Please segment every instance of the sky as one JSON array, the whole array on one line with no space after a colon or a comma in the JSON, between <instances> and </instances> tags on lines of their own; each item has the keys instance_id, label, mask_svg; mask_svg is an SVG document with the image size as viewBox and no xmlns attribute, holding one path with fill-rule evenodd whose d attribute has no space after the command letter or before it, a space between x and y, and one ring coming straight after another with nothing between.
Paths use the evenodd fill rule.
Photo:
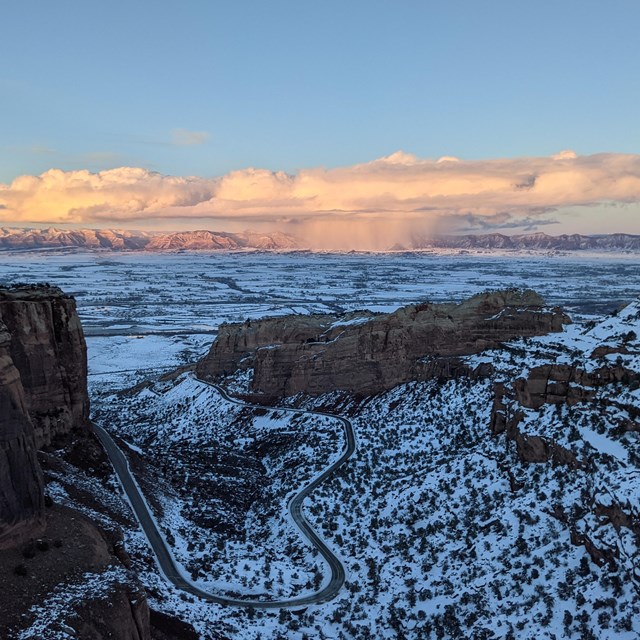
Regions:
<instances>
[{"instance_id":1,"label":"sky","mask_svg":"<svg viewBox=\"0 0 640 640\"><path fill-rule=\"evenodd\" d=\"M221 0L96 2L23 0L2 6L3 35L0 46L0 224L149 228L279 228L311 235L404 234L406 230L462 232L640 232L640 111L640 49L637 45L640 4L635 0L544 0L526 3L509 0L390 1L374 0L273 1Z\"/></svg>"}]
</instances>

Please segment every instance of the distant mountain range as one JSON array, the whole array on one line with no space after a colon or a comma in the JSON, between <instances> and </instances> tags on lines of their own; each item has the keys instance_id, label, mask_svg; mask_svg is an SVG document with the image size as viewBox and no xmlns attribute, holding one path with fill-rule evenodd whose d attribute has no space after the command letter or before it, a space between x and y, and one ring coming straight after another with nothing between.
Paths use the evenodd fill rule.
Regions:
<instances>
[{"instance_id":1,"label":"distant mountain range","mask_svg":"<svg viewBox=\"0 0 640 640\"><path fill-rule=\"evenodd\" d=\"M597 235L565 234L554 236L543 233L522 234L509 236L497 233L478 235L446 235L435 237L414 238L411 243L410 249L442 248L453 249L494 249L519 250L606 251L640 251L640 235L618 233L603 235Z\"/></svg>"},{"instance_id":2,"label":"distant mountain range","mask_svg":"<svg viewBox=\"0 0 640 640\"><path fill-rule=\"evenodd\" d=\"M290 235L280 232L259 233L248 231L239 233L217 232L204 230L177 232L173 233L83 229L79 230L0 228L0 251L75 248L89 250L140 251L159 252L188 250L225 251L251 250L274 251L288 251L306 249L305 243ZM391 246L389 251L407 251L428 249L573 251L640 252L640 236L620 233L594 236L577 234L552 236L544 233L510 235L494 234L468 235L414 236L408 244Z\"/></svg>"},{"instance_id":3,"label":"distant mountain range","mask_svg":"<svg viewBox=\"0 0 640 640\"><path fill-rule=\"evenodd\" d=\"M240 233L215 232L202 230L171 233L159 233L122 230L96 230L92 229L62 230L53 228L36 229L0 228L0 250L17 250L70 248L114 250L150 251L154 252L188 250L264 250L271 251L299 249L298 241L293 237L280 232L262 233L247 231Z\"/></svg>"}]
</instances>

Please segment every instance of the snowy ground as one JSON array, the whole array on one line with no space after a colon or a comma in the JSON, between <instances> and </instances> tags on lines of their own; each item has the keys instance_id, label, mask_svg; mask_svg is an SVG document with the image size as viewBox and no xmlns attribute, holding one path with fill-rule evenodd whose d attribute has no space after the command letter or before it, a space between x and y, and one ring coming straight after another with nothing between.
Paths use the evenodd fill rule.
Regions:
<instances>
[{"instance_id":1,"label":"snowy ground","mask_svg":"<svg viewBox=\"0 0 640 640\"><path fill-rule=\"evenodd\" d=\"M305 504L310 519L347 565L347 586L335 601L299 612L235 611L200 602L169 587L158 574L141 532L126 528L127 547L156 608L182 615L207 639L215 629L234 639L303 638L639 638L633 626L639 615L637 534L613 524L594 505L620 505L637 519L640 507L637 485L640 456L636 432L621 432L622 421L638 419L606 403L613 399L631 407L640 405L639 390L612 386L598 392L600 401L570 409L546 406L525 416L524 427L568 447L586 464L578 470L519 462L503 436L489 435L492 381L407 384L360 405L337 405L337 410L351 412L359 448L346 471L324 486ZM340 428L331 422L246 411L222 401L215 391L186 375L161 383L158 375L205 353L220 323L277 314L363 309L387 311L417 300L456 300L490 287L533 286L553 304L563 304L581 321L633 299L640 289L640 264L626 257L451 255L266 255L26 254L0 256L0 281L48 281L75 295L86 330L94 417L133 446L130 456L143 456L153 464L148 485L158 517L186 570L203 586L239 593L288 595L314 589L324 569L287 517L286 498L337 455L342 445ZM526 341L470 360L491 360L498 368L495 380L510 380L545 362L577 362L588 371L596 366L590 356L596 345L618 346L631 330L640 335L637 309L628 309L595 325L576 323L563 334ZM571 529L604 549L616 549L616 568L595 565L583 547L571 543ZM637 372L640 368L638 340L628 339L628 354L606 356ZM129 393L117 393L143 380L151 381ZM570 527L558 518L558 506L568 515ZM239 497L235 503L224 498L225 492ZM50 487L63 496L63 485Z\"/></svg>"},{"instance_id":2,"label":"snowy ground","mask_svg":"<svg viewBox=\"0 0 640 640\"><path fill-rule=\"evenodd\" d=\"M514 342L510 349L490 354L500 369L494 380L407 384L359 405L323 398L310 404L338 403L337 410L349 412L357 432L358 450L343 473L319 489L306 506L311 521L344 559L348 575L345 590L332 603L308 608L304 613L222 612L195 602L186 616L202 629L224 621L233 638L308 637L345 638L638 638L633 622L640 613L637 533L627 527L614 525L599 508L617 503L634 519L640 514L639 474L640 446L637 432L620 433L620 421L632 418L624 409L602 409L623 398L639 409L638 391L610 385L599 390L598 402L569 408L549 406L527 413L521 427L531 434L542 435L576 453L582 468L521 463L503 435L491 437L489 429L493 381L518 377L540 362L543 353L554 362L570 351L586 364L595 345L625 343L629 353L621 355L623 365L637 371L638 339L626 339L630 330L640 334L640 305L634 305L591 328L570 324L564 334L530 340L527 351ZM172 383L160 383L125 401L110 397L115 428L144 448L151 433L156 447L165 451L175 441L201 449L210 438L233 445L237 452L249 450L266 432L307 433L265 457L267 497L250 508L245 521L246 537L222 542L190 523L191 499L174 500L166 518L172 529L188 532L183 541L176 542L179 555L197 577L198 567L207 568L201 584L242 594L270 588L280 595L295 593L320 569L287 521L283 506L287 491L306 482L312 464L321 465L340 448L328 422L324 427L304 418L295 425L271 412L255 419L222 401L213 390L186 375ZM572 543L572 533L587 537L597 548L615 557L615 564L593 562L582 544ZM184 470L190 467L188 449L184 449ZM196 541L195 548L185 550L186 540ZM171 597L162 606L174 606Z\"/></svg>"}]
</instances>

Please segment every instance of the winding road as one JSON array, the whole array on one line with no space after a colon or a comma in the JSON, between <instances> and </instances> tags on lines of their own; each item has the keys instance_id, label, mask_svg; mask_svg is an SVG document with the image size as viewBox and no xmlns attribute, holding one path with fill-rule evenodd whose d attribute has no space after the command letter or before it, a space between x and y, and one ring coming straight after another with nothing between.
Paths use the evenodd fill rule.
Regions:
<instances>
[{"instance_id":1,"label":"winding road","mask_svg":"<svg viewBox=\"0 0 640 640\"><path fill-rule=\"evenodd\" d=\"M288 506L292 518L303 534L325 559L331 570L331 577L326 586L312 594L280 600L262 600L242 599L213 593L203 590L183 575L152 515L149 507L130 469L126 458L109 433L98 425L94 425L95 432L110 459L137 519L140 524L155 555L162 574L177 588L208 601L230 606L261 608L294 608L325 602L335 597L345 582L345 567L309 523L302 511L303 501L352 456L356 447L353 427L348 419L331 413L282 407L270 407L244 402L232 397L220 385L198 380L202 383L215 388L226 401L248 408L268 409L296 414L325 416L338 420L344 429L346 443L340 458L292 497Z\"/></svg>"}]
</instances>

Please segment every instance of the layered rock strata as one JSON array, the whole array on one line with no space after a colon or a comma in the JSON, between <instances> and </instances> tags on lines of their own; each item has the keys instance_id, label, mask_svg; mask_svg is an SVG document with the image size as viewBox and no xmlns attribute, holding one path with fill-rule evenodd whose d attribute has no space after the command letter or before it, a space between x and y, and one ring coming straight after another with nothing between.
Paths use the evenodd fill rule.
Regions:
<instances>
[{"instance_id":1,"label":"layered rock strata","mask_svg":"<svg viewBox=\"0 0 640 640\"><path fill-rule=\"evenodd\" d=\"M82 329L76 310L75 300L57 288L44 285L16 287L0 290L0 321L4 324L10 335L9 353L14 365L19 372L27 409L33 424L37 449L49 444L56 436L68 433L75 427L82 427L88 423L89 405L87 390L87 369L86 346Z\"/></svg>"},{"instance_id":2,"label":"layered rock strata","mask_svg":"<svg viewBox=\"0 0 640 640\"><path fill-rule=\"evenodd\" d=\"M574 406L576 403L593 401L599 388L615 383L621 383L628 385L638 380L638 374L619 364L604 365L592 371L566 364L547 364L531 368L526 377L516 378L510 386L500 383L494 384L494 399L491 413L490 428L494 435L505 432L507 437L515 441L519 458L525 462L551 462L576 468L580 465L574 454L558 444L539 436L522 433L519 426L524 417L522 408L538 410L546 404Z\"/></svg>"},{"instance_id":3,"label":"layered rock strata","mask_svg":"<svg viewBox=\"0 0 640 640\"><path fill-rule=\"evenodd\" d=\"M43 479L36 451L77 430L75 438L83 441L83 454L86 458L89 412L86 347L74 300L56 288L43 285L0 288L0 568L5 581L10 580L7 591L2 597L3 615L0 625L1 637L16 637L8 627L27 622L35 606L47 602L48 594L64 588L72 589L76 579L88 580L86 602L69 603L69 610L44 611L51 619L50 633L62 627L80 639L111 637L150 640L149 610L145 593L135 577L119 565L129 563L122 549L111 547L99 527L75 511L55 508L45 510ZM102 576L116 575L106 597L101 591L95 596L91 596L91 587L102 583ZM32 542L41 535L38 546ZM55 537L57 545L50 545Z\"/></svg>"},{"instance_id":4,"label":"layered rock strata","mask_svg":"<svg viewBox=\"0 0 640 640\"><path fill-rule=\"evenodd\" d=\"M572 406L580 402L593 400L598 387L620 382L628 385L631 381L637 378L637 374L618 364L614 365L604 365L593 371L588 372L581 368L565 364L546 364L531 369L526 378L518 378L514 383L513 388L516 400L524 407L537 409L546 404L560 404L565 403Z\"/></svg>"},{"instance_id":5,"label":"layered rock strata","mask_svg":"<svg viewBox=\"0 0 640 640\"><path fill-rule=\"evenodd\" d=\"M43 480L37 460L33 425L27 409L24 391L21 383L20 376L11 356L11 335L4 324L0 321L0 549L17 544L32 534L38 535L44 525L44 505Z\"/></svg>"},{"instance_id":6,"label":"layered rock strata","mask_svg":"<svg viewBox=\"0 0 640 640\"><path fill-rule=\"evenodd\" d=\"M425 379L439 375L453 375L464 367L459 360L460 356L477 353L518 337L529 337L562 330L562 325L571 320L558 309L545 309L543 301L533 290L506 290L479 294L461 303L409 305L390 314L353 313L347 316L289 316L222 326L209 354L198 364L197 371L202 378L212 379L240 368L253 367L252 391L273 398L304 392L313 395L339 390L361 395L372 395L410 380Z\"/></svg>"},{"instance_id":7,"label":"layered rock strata","mask_svg":"<svg viewBox=\"0 0 640 640\"><path fill-rule=\"evenodd\" d=\"M0 288L0 547L16 544L26 537L36 535L43 524L44 497L42 476L36 457L37 449L50 443L54 437L87 424L89 406L86 384L86 346L73 299L63 294L59 289L46 286Z\"/></svg>"}]
</instances>

